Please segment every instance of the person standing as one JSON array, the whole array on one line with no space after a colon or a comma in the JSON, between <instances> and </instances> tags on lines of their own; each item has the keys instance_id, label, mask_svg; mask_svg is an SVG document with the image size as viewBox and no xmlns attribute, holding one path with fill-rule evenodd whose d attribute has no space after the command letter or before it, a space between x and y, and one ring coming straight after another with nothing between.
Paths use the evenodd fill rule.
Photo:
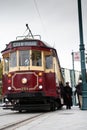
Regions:
<instances>
[{"instance_id":1,"label":"person standing","mask_svg":"<svg viewBox=\"0 0 87 130\"><path fill-rule=\"evenodd\" d=\"M61 92L61 97L63 100L63 105L65 105L65 95L64 86L62 82L60 80L59 84Z\"/></svg>"},{"instance_id":2,"label":"person standing","mask_svg":"<svg viewBox=\"0 0 87 130\"><path fill-rule=\"evenodd\" d=\"M65 101L66 109L71 109L72 103L72 89L69 84L69 82L66 82L66 85L64 89L65 93Z\"/></svg>"},{"instance_id":3,"label":"person standing","mask_svg":"<svg viewBox=\"0 0 87 130\"><path fill-rule=\"evenodd\" d=\"M82 105L82 80L79 80L78 83L75 88L76 88L74 95L78 94L77 95L78 99L78 104L80 109Z\"/></svg>"}]
</instances>

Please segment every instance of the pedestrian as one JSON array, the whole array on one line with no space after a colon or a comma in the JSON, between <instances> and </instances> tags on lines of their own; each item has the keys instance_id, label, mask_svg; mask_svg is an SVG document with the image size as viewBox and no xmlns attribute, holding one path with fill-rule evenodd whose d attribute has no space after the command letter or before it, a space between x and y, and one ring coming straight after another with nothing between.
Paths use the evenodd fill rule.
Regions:
<instances>
[{"instance_id":1,"label":"pedestrian","mask_svg":"<svg viewBox=\"0 0 87 130\"><path fill-rule=\"evenodd\" d=\"M76 88L74 95L78 94L77 95L79 108L83 107L82 106L82 80L79 80L78 83L75 88Z\"/></svg>"},{"instance_id":2,"label":"pedestrian","mask_svg":"<svg viewBox=\"0 0 87 130\"><path fill-rule=\"evenodd\" d=\"M66 86L64 87L65 95L65 99L66 109L71 109L72 103L72 89L69 84L69 82L66 82Z\"/></svg>"},{"instance_id":3,"label":"pedestrian","mask_svg":"<svg viewBox=\"0 0 87 130\"><path fill-rule=\"evenodd\" d=\"M65 95L64 86L61 80L59 83L59 84L61 92L61 97L63 100L63 105L65 105Z\"/></svg>"}]
</instances>

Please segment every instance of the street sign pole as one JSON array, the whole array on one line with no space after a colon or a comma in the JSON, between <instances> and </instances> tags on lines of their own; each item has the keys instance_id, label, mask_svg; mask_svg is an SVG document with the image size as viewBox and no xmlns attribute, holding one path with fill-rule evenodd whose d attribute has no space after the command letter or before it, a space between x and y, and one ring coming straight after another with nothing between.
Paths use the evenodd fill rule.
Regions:
<instances>
[{"instance_id":1,"label":"street sign pole","mask_svg":"<svg viewBox=\"0 0 87 130\"><path fill-rule=\"evenodd\" d=\"M73 105L76 105L76 96L74 95L75 91L76 82L75 77L75 73L74 60L74 52L72 50L72 64L73 68L72 73L73 71L73 75L72 80L73 78L72 83L72 87L73 89L72 88L73 92Z\"/></svg>"}]
</instances>

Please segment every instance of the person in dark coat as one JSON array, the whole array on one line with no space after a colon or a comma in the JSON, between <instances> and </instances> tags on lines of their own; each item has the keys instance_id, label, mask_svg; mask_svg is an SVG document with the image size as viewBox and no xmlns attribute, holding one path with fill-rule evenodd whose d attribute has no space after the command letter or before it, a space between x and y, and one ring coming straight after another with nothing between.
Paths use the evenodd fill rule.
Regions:
<instances>
[{"instance_id":1,"label":"person in dark coat","mask_svg":"<svg viewBox=\"0 0 87 130\"><path fill-rule=\"evenodd\" d=\"M69 82L66 82L66 86L64 87L65 95L65 101L66 109L71 109L72 103L72 89L69 84Z\"/></svg>"},{"instance_id":2,"label":"person in dark coat","mask_svg":"<svg viewBox=\"0 0 87 130\"><path fill-rule=\"evenodd\" d=\"M59 84L61 92L61 97L63 100L63 105L65 105L65 95L64 86L62 82L60 80Z\"/></svg>"},{"instance_id":3,"label":"person in dark coat","mask_svg":"<svg viewBox=\"0 0 87 130\"><path fill-rule=\"evenodd\" d=\"M78 94L77 95L78 99L78 104L80 109L82 105L82 80L79 80L78 83L75 88L76 88L74 95Z\"/></svg>"}]
</instances>

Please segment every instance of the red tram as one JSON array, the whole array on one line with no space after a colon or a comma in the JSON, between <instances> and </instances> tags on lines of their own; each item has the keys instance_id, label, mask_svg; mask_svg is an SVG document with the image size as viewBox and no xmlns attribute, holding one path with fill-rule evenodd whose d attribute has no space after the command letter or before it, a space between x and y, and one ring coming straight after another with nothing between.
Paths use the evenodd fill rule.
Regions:
<instances>
[{"instance_id":1,"label":"red tram","mask_svg":"<svg viewBox=\"0 0 87 130\"><path fill-rule=\"evenodd\" d=\"M10 106L6 105L7 108L11 107L10 108L13 110L21 111L24 110L36 109L43 108L53 110L60 108L62 104L61 101L61 94L60 90L59 83L61 80L63 83L63 79L60 66L59 61L57 54L56 49L50 47L45 43L43 41L31 38L26 39L25 37L25 39L17 40L13 41L6 45L6 46L5 50L2 51L3 61L3 80L2 78L3 86L3 95L5 103L7 100L10 104Z\"/></svg>"}]
</instances>

